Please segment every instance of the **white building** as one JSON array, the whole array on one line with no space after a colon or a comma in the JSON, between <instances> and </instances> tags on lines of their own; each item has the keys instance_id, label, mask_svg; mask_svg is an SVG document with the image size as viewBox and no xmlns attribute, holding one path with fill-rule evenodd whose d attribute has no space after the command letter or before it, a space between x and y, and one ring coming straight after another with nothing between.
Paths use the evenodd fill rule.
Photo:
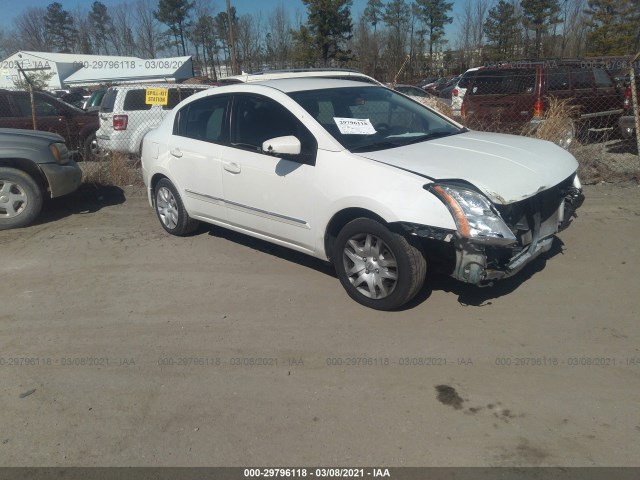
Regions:
<instances>
[{"instance_id":1,"label":"white building","mask_svg":"<svg viewBox=\"0 0 640 480\"><path fill-rule=\"evenodd\" d=\"M19 66L28 74L40 72L51 75L47 85L50 90L74 86L82 86L109 83L142 82L155 82L179 81L193 77L193 71L192 60L190 56L146 60L136 57L73 54L40 52L20 51L0 62L0 88L15 88L16 84L23 78L19 71Z\"/></svg>"}]
</instances>

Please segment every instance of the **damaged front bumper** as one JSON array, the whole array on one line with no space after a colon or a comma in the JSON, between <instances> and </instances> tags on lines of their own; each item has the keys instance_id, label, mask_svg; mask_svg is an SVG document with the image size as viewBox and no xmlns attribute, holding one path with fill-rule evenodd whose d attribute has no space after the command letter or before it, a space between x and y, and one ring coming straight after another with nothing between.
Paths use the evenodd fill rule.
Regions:
<instances>
[{"instance_id":1,"label":"damaged front bumper","mask_svg":"<svg viewBox=\"0 0 640 480\"><path fill-rule=\"evenodd\" d=\"M572 178L551 189L541 192L530 198L512 204L496 207L504 221L514 234L517 241L510 245L494 245L463 237L458 232L440 230L429 227L405 227L405 231L432 244L424 246L426 254L433 248L434 244L448 244L449 260L446 273L458 280L468 283L479 285L515 275L537 257L551 249L555 234L567 228L576 214L576 210L582 205L584 198L579 182Z\"/></svg>"}]
</instances>

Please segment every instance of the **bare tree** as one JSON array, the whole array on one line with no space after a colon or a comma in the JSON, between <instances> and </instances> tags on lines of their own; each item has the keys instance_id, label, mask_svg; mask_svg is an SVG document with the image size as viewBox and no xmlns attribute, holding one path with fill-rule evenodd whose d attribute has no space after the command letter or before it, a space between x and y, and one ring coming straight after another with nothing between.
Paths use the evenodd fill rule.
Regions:
<instances>
[{"instance_id":1,"label":"bare tree","mask_svg":"<svg viewBox=\"0 0 640 480\"><path fill-rule=\"evenodd\" d=\"M239 68L241 70L253 71L258 68L260 64L261 41L261 34L260 17L256 17L248 14L239 17L235 35L238 48Z\"/></svg>"},{"instance_id":2,"label":"bare tree","mask_svg":"<svg viewBox=\"0 0 640 480\"><path fill-rule=\"evenodd\" d=\"M267 28L268 32L265 38L266 48L272 58L267 58L267 62L271 63L276 68L285 68L289 65L291 57L291 46L293 42L291 33L292 27L288 12L285 8L283 3L280 3L272 12L269 16L267 22Z\"/></svg>"},{"instance_id":3,"label":"bare tree","mask_svg":"<svg viewBox=\"0 0 640 480\"><path fill-rule=\"evenodd\" d=\"M15 28L21 45L21 49L27 50L44 51L48 51L51 47L45 25L46 8L30 7L25 10L22 14L17 17L15 24Z\"/></svg>"},{"instance_id":4,"label":"bare tree","mask_svg":"<svg viewBox=\"0 0 640 480\"><path fill-rule=\"evenodd\" d=\"M461 64L458 68L465 69L478 64L483 60L484 31L483 27L485 23L491 2L490 0L467 0L462 10L462 14L458 16L458 32L457 46L460 51Z\"/></svg>"},{"instance_id":5,"label":"bare tree","mask_svg":"<svg viewBox=\"0 0 640 480\"><path fill-rule=\"evenodd\" d=\"M135 42L133 16L129 6L125 3L119 5L114 8L112 17L113 25L112 43L117 54L123 56L135 56L137 48Z\"/></svg>"},{"instance_id":6,"label":"bare tree","mask_svg":"<svg viewBox=\"0 0 640 480\"><path fill-rule=\"evenodd\" d=\"M164 50L165 47L159 21L155 17L153 13L155 4L154 0L137 0L134 9L134 15L136 26L136 42L138 50L140 56L148 58L155 58L160 50Z\"/></svg>"}]
</instances>

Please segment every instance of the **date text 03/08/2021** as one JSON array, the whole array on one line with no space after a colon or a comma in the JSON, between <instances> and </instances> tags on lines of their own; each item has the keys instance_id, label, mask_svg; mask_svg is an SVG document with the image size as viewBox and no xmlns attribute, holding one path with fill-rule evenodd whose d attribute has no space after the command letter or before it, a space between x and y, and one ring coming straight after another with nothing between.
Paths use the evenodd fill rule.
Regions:
<instances>
[{"instance_id":1,"label":"date text 03/08/2021","mask_svg":"<svg viewBox=\"0 0 640 480\"><path fill-rule=\"evenodd\" d=\"M302 478L308 477L329 478L352 478L383 477L390 478L391 475L388 468L246 468L243 472L244 478L275 478L279 477Z\"/></svg>"}]
</instances>

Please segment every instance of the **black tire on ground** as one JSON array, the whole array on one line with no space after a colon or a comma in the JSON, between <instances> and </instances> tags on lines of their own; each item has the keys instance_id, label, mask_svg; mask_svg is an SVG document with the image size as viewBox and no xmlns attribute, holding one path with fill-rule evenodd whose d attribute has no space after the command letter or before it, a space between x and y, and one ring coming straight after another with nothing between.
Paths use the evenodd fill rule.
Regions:
<instances>
[{"instance_id":1,"label":"black tire on ground","mask_svg":"<svg viewBox=\"0 0 640 480\"><path fill-rule=\"evenodd\" d=\"M96 134L94 133L85 139L83 146L82 155L83 161L90 161L94 160L99 155L99 151L97 143Z\"/></svg>"},{"instance_id":2,"label":"black tire on ground","mask_svg":"<svg viewBox=\"0 0 640 480\"><path fill-rule=\"evenodd\" d=\"M41 211L43 202L43 194L39 186L30 175L21 170L7 167L0 167L0 230L14 228L18 228L27 226L35 220Z\"/></svg>"},{"instance_id":3,"label":"black tire on ground","mask_svg":"<svg viewBox=\"0 0 640 480\"><path fill-rule=\"evenodd\" d=\"M366 218L358 218L345 225L337 236L332 254L333 262L338 276L343 286L351 298L365 306L379 310L394 310L409 302L421 289L425 280L427 263L421 250L410 244L406 237L391 231L385 226L374 220ZM368 252L374 252L370 258L364 252L362 258L357 258L359 263L361 259L363 264L357 264L352 260L354 253L358 252L353 245L367 252L367 241L375 247ZM373 273L370 283L362 279ZM395 278L395 285L389 278L390 272ZM351 280L347 269L351 270ZM362 291L369 291L369 296Z\"/></svg>"},{"instance_id":4,"label":"black tire on ground","mask_svg":"<svg viewBox=\"0 0 640 480\"><path fill-rule=\"evenodd\" d=\"M167 179L163 177L157 184L154 190L154 204L157 216L162 226L168 233L178 236L185 236L191 233L197 229L199 222L189 217L180 196L172 183Z\"/></svg>"}]
</instances>

